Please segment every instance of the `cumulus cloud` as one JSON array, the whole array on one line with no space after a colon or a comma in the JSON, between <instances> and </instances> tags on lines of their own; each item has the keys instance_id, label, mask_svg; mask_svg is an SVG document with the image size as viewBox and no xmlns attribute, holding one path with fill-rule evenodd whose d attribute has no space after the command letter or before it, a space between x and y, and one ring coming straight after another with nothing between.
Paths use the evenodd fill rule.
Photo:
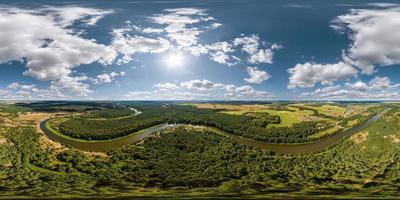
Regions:
<instances>
[{"instance_id":1,"label":"cumulus cloud","mask_svg":"<svg viewBox=\"0 0 400 200\"><path fill-rule=\"evenodd\" d=\"M350 88L355 90L364 91L368 89L369 88L368 85L361 81L358 81L352 84L347 83L349 84L347 84Z\"/></svg>"},{"instance_id":2,"label":"cumulus cloud","mask_svg":"<svg viewBox=\"0 0 400 200\"><path fill-rule=\"evenodd\" d=\"M369 82L369 87L370 85L371 89L375 89L379 90L389 88L391 86L391 82L389 78L387 77L380 77L378 76L376 77Z\"/></svg>"},{"instance_id":3,"label":"cumulus cloud","mask_svg":"<svg viewBox=\"0 0 400 200\"><path fill-rule=\"evenodd\" d=\"M265 71L258 70L258 68L256 67L247 67L246 70L250 77L249 78L245 78L244 80L250 83L252 83L259 84L268 79L272 76Z\"/></svg>"},{"instance_id":4,"label":"cumulus cloud","mask_svg":"<svg viewBox=\"0 0 400 200\"><path fill-rule=\"evenodd\" d=\"M144 33L161 33L165 31L162 29L157 28L153 28L147 27L149 28L145 28L141 31Z\"/></svg>"},{"instance_id":5,"label":"cumulus cloud","mask_svg":"<svg viewBox=\"0 0 400 200\"><path fill-rule=\"evenodd\" d=\"M328 84L333 84L333 82L346 79L357 75L357 70L350 65L344 62L340 62L333 64L320 64L307 62L303 64L298 64L292 68L290 68L287 70L290 74L288 88L293 89L297 87L304 88L312 87L319 82L325 85Z\"/></svg>"},{"instance_id":6,"label":"cumulus cloud","mask_svg":"<svg viewBox=\"0 0 400 200\"><path fill-rule=\"evenodd\" d=\"M270 48L263 48L265 49L260 48L260 44L261 44L259 36L255 35L250 35L252 36L244 36L236 38L232 41L235 46L241 46L242 51L246 52L248 55L248 61L252 64L262 63L266 63L270 64L272 63L273 55L274 55L273 50L279 49L283 47L277 44L273 44Z\"/></svg>"},{"instance_id":7,"label":"cumulus cloud","mask_svg":"<svg viewBox=\"0 0 400 200\"><path fill-rule=\"evenodd\" d=\"M400 30L400 6L393 7L385 5L386 9L352 9L349 14L339 16L334 19L332 27L343 32L345 30L349 30L349 38L353 41L346 53L346 61L357 67L365 74L371 74L375 72L375 66L383 66L396 64L400 63L400 37L398 33Z\"/></svg>"},{"instance_id":8,"label":"cumulus cloud","mask_svg":"<svg viewBox=\"0 0 400 200\"><path fill-rule=\"evenodd\" d=\"M117 72L105 73L97 75L97 77L93 79L92 80L93 83L98 84L106 83L110 83L116 78L114 77L123 76L125 75L125 72L123 71L119 72Z\"/></svg>"},{"instance_id":9,"label":"cumulus cloud","mask_svg":"<svg viewBox=\"0 0 400 200\"><path fill-rule=\"evenodd\" d=\"M10 97L10 91L6 89L0 89L0 99L9 99Z\"/></svg>"},{"instance_id":10,"label":"cumulus cloud","mask_svg":"<svg viewBox=\"0 0 400 200\"><path fill-rule=\"evenodd\" d=\"M80 22L85 24L91 26L95 25L98 21L106 15L114 13L114 11L112 10L106 10L93 8L83 7L72 6L58 7L53 7L49 6L42 9L40 10L46 11L50 14L60 19L57 23L64 27L65 27L73 25L74 23L79 21Z\"/></svg>"},{"instance_id":11,"label":"cumulus cloud","mask_svg":"<svg viewBox=\"0 0 400 200\"><path fill-rule=\"evenodd\" d=\"M266 92L257 90L250 86L246 85L240 86L236 86L233 84L216 83L205 79L200 80L193 80L181 82L180 84L170 83L158 83L153 86L157 89L153 91L148 91L152 99L200 99L204 98L209 99L270 99L274 97Z\"/></svg>"},{"instance_id":12,"label":"cumulus cloud","mask_svg":"<svg viewBox=\"0 0 400 200\"><path fill-rule=\"evenodd\" d=\"M382 77L379 76L375 77L367 84L361 81L358 81L354 83L346 83L346 86L352 89L359 90L359 91L383 90L390 88L396 88L400 86L399 84L395 84L393 85L391 84L391 80L387 77Z\"/></svg>"},{"instance_id":13,"label":"cumulus cloud","mask_svg":"<svg viewBox=\"0 0 400 200\"><path fill-rule=\"evenodd\" d=\"M170 90L174 90L179 88L180 87L173 83L160 83L156 84L153 86L160 90L166 90L166 91Z\"/></svg>"},{"instance_id":14,"label":"cumulus cloud","mask_svg":"<svg viewBox=\"0 0 400 200\"><path fill-rule=\"evenodd\" d=\"M194 80L183 82L179 85L184 88L191 89L204 90L202 91L213 89L224 89L230 86L220 83L215 83L211 81L203 79L204 80Z\"/></svg>"},{"instance_id":15,"label":"cumulus cloud","mask_svg":"<svg viewBox=\"0 0 400 200\"><path fill-rule=\"evenodd\" d=\"M133 60L135 53L161 53L172 50L186 51L196 56L207 55L210 60L227 65L234 65L242 61L253 64L272 63L274 51L282 47L276 44L268 45L268 43L260 39L258 35L241 35L235 39L207 44L200 44L199 35L206 30L218 28L222 26L203 9L191 8L166 9L160 14L151 15L148 19L154 27L141 27L128 21L124 27L113 29L111 33L112 38L109 45L101 44L85 35L85 27L96 25L101 18L114 12L113 10L109 10L76 6L54 7L47 6L33 10L5 7L0 7L0 25L2 29L0 33L0 63L7 63L11 61L16 61L25 64L26 68L22 75L31 76L42 81L48 81L51 85L46 89L37 89L41 96L46 96L52 93L58 96L73 94L77 96L87 96L93 93L89 84L111 83L117 76L124 76L115 72L100 74L92 78L78 73L76 68L83 65L97 63L104 65L128 63ZM219 90L232 93L239 93L234 85L217 83L206 80L193 80L174 85L154 85L159 90L193 89L198 91ZM247 70L250 76L247 80L250 83L257 83L269 79L269 74L256 68ZM18 94L27 96L27 90L21 89L21 85L14 85L19 89ZM254 94L263 94L254 89ZM246 58L240 58L243 54Z\"/></svg>"},{"instance_id":16,"label":"cumulus cloud","mask_svg":"<svg viewBox=\"0 0 400 200\"><path fill-rule=\"evenodd\" d=\"M302 94L302 97L317 99L358 99L356 100L363 99L400 99L400 94L398 91L398 87L400 87L400 84L391 84L389 77L379 77L379 76L372 79L369 83L365 83L361 81L357 81L353 83L347 83L343 86L337 85L320 88L317 89L312 92L306 92Z\"/></svg>"},{"instance_id":17,"label":"cumulus cloud","mask_svg":"<svg viewBox=\"0 0 400 200\"><path fill-rule=\"evenodd\" d=\"M14 83L9 84L6 89L0 89L0 99L32 99L49 98L53 98L66 97L60 92L62 91L57 90L51 86L49 88L45 89L38 88L35 84L23 84L18 82L14 82Z\"/></svg>"},{"instance_id":18,"label":"cumulus cloud","mask_svg":"<svg viewBox=\"0 0 400 200\"><path fill-rule=\"evenodd\" d=\"M92 93L93 93L93 91L89 89L89 84L81 82L86 80L90 79L89 78L85 76L81 76L71 77L68 76L56 81L52 81L51 84L50 89L54 91L57 91L61 93L67 93L72 91L74 93L78 96L87 96Z\"/></svg>"},{"instance_id":19,"label":"cumulus cloud","mask_svg":"<svg viewBox=\"0 0 400 200\"><path fill-rule=\"evenodd\" d=\"M275 44L269 45L264 41L262 41L258 35L254 35L247 36L243 34L233 40L216 42L208 44L201 44L199 41L200 34L207 30L211 30L223 26L219 23L203 9L195 8L178 8L174 9L166 9L160 14L155 14L149 17L150 23L149 27L144 28L139 26L134 25L129 20L124 28L113 29L113 37L111 46L117 51L122 54L122 58L118 59L119 64L129 63L132 60L135 53L162 53L166 51L184 51L196 56L207 55L211 61L230 66L238 64L242 61L252 64L268 63L272 63L275 50L282 48L282 46ZM241 60L242 52L246 54L247 58ZM157 24L153 28L152 24Z\"/></svg>"},{"instance_id":20,"label":"cumulus cloud","mask_svg":"<svg viewBox=\"0 0 400 200\"><path fill-rule=\"evenodd\" d=\"M127 63L133 60L133 55L136 53L161 53L166 51L172 47L171 43L167 40L161 37L155 38L149 38L141 36L136 35L132 35L128 34L133 30L130 28L123 28L119 29L113 29L112 36L113 34L111 45L117 52L121 53L123 57L118 60L118 64Z\"/></svg>"},{"instance_id":21,"label":"cumulus cloud","mask_svg":"<svg viewBox=\"0 0 400 200\"><path fill-rule=\"evenodd\" d=\"M187 48L189 52L196 56L206 54L211 58L209 59L218 63L230 66L238 64L242 61L252 64L258 64L265 63L269 64L273 63L274 51L278 49L282 48L282 46L277 44L273 44L266 48L265 45L265 41L261 41L258 35L254 35L246 36L242 34L241 36L234 39L230 41L223 41L205 45L196 45L192 47ZM240 59L240 52L247 54L247 59Z\"/></svg>"},{"instance_id":22,"label":"cumulus cloud","mask_svg":"<svg viewBox=\"0 0 400 200\"><path fill-rule=\"evenodd\" d=\"M199 93L193 92L181 92L177 91L173 92L161 90L147 91L142 91L138 90L140 91L132 91L124 95L124 98L130 100L188 100L205 99L212 98L210 94Z\"/></svg>"},{"instance_id":23,"label":"cumulus cloud","mask_svg":"<svg viewBox=\"0 0 400 200\"><path fill-rule=\"evenodd\" d=\"M36 86L35 84L25 85L27 84L21 84L17 82L15 82L10 84L6 87L9 89L18 90L16 89L29 90L34 90Z\"/></svg>"},{"instance_id":24,"label":"cumulus cloud","mask_svg":"<svg viewBox=\"0 0 400 200\"><path fill-rule=\"evenodd\" d=\"M228 95L232 98L237 97L235 98L244 99L263 99L267 98L268 99L273 98L273 96L264 91L261 91L255 90L253 87L246 85L238 87L235 90L236 93L228 93Z\"/></svg>"},{"instance_id":25,"label":"cumulus cloud","mask_svg":"<svg viewBox=\"0 0 400 200\"><path fill-rule=\"evenodd\" d=\"M358 100L362 99L367 100L389 100L400 99L400 93L396 91L390 91L370 92L366 92L364 91L347 89L339 88L339 89L327 92L323 92L324 88L318 91L317 90L311 93L304 93L303 92L302 97L308 98L325 100L327 99L348 100Z\"/></svg>"},{"instance_id":26,"label":"cumulus cloud","mask_svg":"<svg viewBox=\"0 0 400 200\"><path fill-rule=\"evenodd\" d=\"M77 8L65 7L54 8L50 7L35 11L6 7L0 9L0 25L2 29L0 33L0 63L6 63L10 61L19 61L25 63L27 69L23 74L29 76L45 81L52 81L56 84L66 82L76 87L69 87L74 92L80 93L87 89L86 85L78 82L70 83L82 79L72 77L72 69L83 64L89 64L95 62L102 64L108 64L112 63L117 53L111 48L103 44L99 44L94 40L82 38L75 30L69 29L68 26L78 20L82 20L86 19L89 25L95 23L93 17L97 19L111 11L94 10L87 8L80 8L78 12ZM67 13L73 9L73 13ZM78 86L84 87L79 90ZM77 13L82 13L81 17Z\"/></svg>"},{"instance_id":27,"label":"cumulus cloud","mask_svg":"<svg viewBox=\"0 0 400 200\"><path fill-rule=\"evenodd\" d=\"M205 46L206 51L205 49L202 53L209 53L210 59L214 61L215 62L222 64L229 65L229 66L237 64L240 60L239 58L233 55L230 54L235 51L234 46L230 43L226 41L221 41L223 42L218 42L208 45Z\"/></svg>"},{"instance_id":28,"label":"cumulus cloud","mask_svg":"<svg viewBox=\"0 0 400 200\"><path fill-rule=\"evenodd\" d=\"M164 9L165 13L161 14L157 14L153 16L149 17L153 23L165 25L164 29L167 34L167 37L173 41L180 47L186 47L191 46L197 44L198 36L202 31L198 28L190 25L196 24L213 20L215 19L207 15L204 9L192 8L176 8L174 9Z\"/></svg>"},{"instance_id":29,"label":"cumulus cloud","mask_svg":"<svg viewBox=\"0 0 400 200\"><path fill-rule=\"evenodd\" d=\"M288 70L290 75L288 88L304 87L312 87L318 82L325 84L330 84L334 81L348 78L357 74L357 72L352 66L361 70L361 73L370 75L376 72L376 67L396 64L400 64L400 36L396 33L400 31L400 6L397 4L373 3L368 5L376 7L379 9L352 9L349 14L341 15L335 18L330 27L342 33L348 33L352 42L347 50L343 50L343 61L332 65L325 65L325 68L320 65L307 63L303 64L299 64ZM384 89L390 87L390 80L386 77L376 77L367 84L361 81L351 84L350 88L359 91L365 91L373 88L378 89Z\"/></svg>"}]
</instances>

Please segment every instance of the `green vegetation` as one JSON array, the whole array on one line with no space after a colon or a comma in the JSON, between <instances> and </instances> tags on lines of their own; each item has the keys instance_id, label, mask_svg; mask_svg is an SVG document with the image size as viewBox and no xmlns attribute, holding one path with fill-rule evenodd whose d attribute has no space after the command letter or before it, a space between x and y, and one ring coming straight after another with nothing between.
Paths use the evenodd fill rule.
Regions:
<instances>
[{"instance_id":1,"label":"green vegetation","mask_svg":"<svg viewBox=\"0 0 400 200\"><path fill-rule=\"evenodd\" d=\"M103 154L95 154L60 146L49 141L41 134L37 133L33 123L16 127L0 124L0 185L2 198L47 198L56 197L60 198L133 197L223 197L264 198L268 197L283 198L294 197L299 198L320 197L351 198L366 197L374 199L378 197L397 198L400 185L398 175L400 167L400 109L397 105L386 105L394 107L386 115L364 131L355 135L326 151L316 154L298 155L282 155L239 144L232 139L204 129L184 127L157 133L140 143L121 147ZM197 118L189 118L191 122L204 120L208 114L220 124L230 122L230 116L234 118L235 127L242 127L235 119L244 124L249 123L256 127L268 129L258 119L268 119L267 123L277 123L277 118L261 113L249 113L242 115L227 115L214 110L198 109ZM135 117L139 120L155 114L145 114L153 111L168 117L182 115L181 120L187 117L193 108L185 106L166 105L162 106L150 105L143 105L137 109L145 112ZM350 121L361 121L371 113L379 110L369 110L346 120L346 125ZM2 120L18 121L18 116L9 113L0 116ZM86 120L91 121L110 121L108 120Z\"/></svg>"},{"instance_id":2,"label":"green vegetation","mask_svg":"<svg viewBox=\"0 0 400 200\"><path fill-rule=\"evenodd\" d=\"M111 139L124 136L141 130L149 127L161 124L164 120L158 116L144 118L130 117L120 119L100 120L92 120L81 118L74 118L59 124L58 129L61 133L71 137L76 138L90 140L104 140Z\"/></svg>"},{"instance_id":3,"label":"green vegetation","mask_svg":"<svg viewBox=\"0 0 400 200\"><path fill-rule=\"evenodd\" d=\"M136 113L135 111L128 107L118 107L116 108L111 108L99 110L96 110L82 116L84 118L103 119L111 119L127 117L135 115Z\"/></svg>"},{"instance_id":4,"label":"green vegetation","mask_svg":"<svg viewBox=\"0 0 400 200\"><path fill-rule=\"evenodd\" d=\"M265 106L228 106L210 105L206 104L204 108L197 108L192 106L182 105L135 105L135 107L144 113L137 116L128 115L136 111L133 111L126 107L117 107L115 110L111 109L105 109L92 111L80 117L75 117L71 119L58 119L56 123L53 123L53 128L65 135L74 138L89 140L106 140L124 136L140 130L164 123L178 123L209 126L217 128L232 134L255 140L273 143L297 143L312 142L339 132L344 129L361 123L373 116L378 111L372 107L363 112L348 118L339 118L324 114L319 113L317 109L309 108L310 106L291 105L287 106L270 106L274 109L265 108ZM299 120L308 115L308 120ZM349 121L353 121L351 125L346 124ZM293 123L296 120L301 122ZM234 109L234 111L230 110L225 109ZM343 109L342 107L334 106Z\"/></svg>"},{"instance_id":5,"label":"green vegetation","mask_svg":"<svg viewBox=\"0 0 400 200\"><path fill-rule=\"evenodd\" d=\"M261 120L259 118L246 115L232 115L219 113L209 114L201 114L194 112L187 112L185 113L179 113L171 117L169 121L173 123L180 123L209 126L218 128L229 133L256 140L277 143L286 143L307 142L312 140L308 138L308 136L316 133L326 127L319 126L317 122L303 122L295 124L291 127L275 127L267 128L267 126L270 122L265 119Z\"/></svg>"},{"instance_id":6,"label":"green vegetation","mask_svg":"<svg viewBox=\"0 0 400 200\"><path fill-rule=\"evenodd\" d=\"M32 111L32 109L23 107L21 106L17 106L10 104L12 105L8 104L0 104L0 113L6 113L11 114L15 116L19 113L28 112Z\"/></svg>"}]
</instances>

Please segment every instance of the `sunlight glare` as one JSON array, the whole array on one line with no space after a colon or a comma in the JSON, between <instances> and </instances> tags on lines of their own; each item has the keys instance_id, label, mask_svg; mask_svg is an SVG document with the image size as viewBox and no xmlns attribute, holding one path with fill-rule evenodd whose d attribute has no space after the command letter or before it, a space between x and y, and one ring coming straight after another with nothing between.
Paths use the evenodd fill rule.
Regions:
<instances>
[{"instance_id":1,"label":"sunlight glare","mask_svg":"<svg viewBox=\"0 0 400 200\"><path fill-rule=\"evenodd\" d=\"M167 63L169 67L178 67L182 66L184 59L183 55L179 52L177 53L170 53L166 59L166 63Z\"/></svg>"}]
</instances>

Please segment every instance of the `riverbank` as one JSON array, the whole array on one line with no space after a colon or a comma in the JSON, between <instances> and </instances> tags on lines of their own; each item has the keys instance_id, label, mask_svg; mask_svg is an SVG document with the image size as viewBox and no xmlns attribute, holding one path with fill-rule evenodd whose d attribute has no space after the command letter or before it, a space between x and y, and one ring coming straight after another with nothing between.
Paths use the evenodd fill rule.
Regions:
<instances>
[{"instance_id":1,"label":"riverbank","mask_svg":"<svg viewBox=\"0 0 400 200\"><path fill-rule=\"evenodd\" d=\"M219 134L232 138L240 144L248 145L262 149L271 151L282 154L304 154L318 152L322 151L334 145L342 140L363 130L382 117L388 110L386 110L377 114L365 122L364 123L318 141L310 143L294 144L286 144L268 143L254 140L231 134L213 127L201 126L196 126L211 130ZM41 130L50 138L59 142L62 144L86 151L94 151L103 152L129 144L137 143L156 132L162 131L168 128L175 128L180 126L184 126L187 124L162 124L139 131L123 137L110 140L96 141L81 140L62 135L48 126L48 119L41 122L40 125Z\"/></svg>"}]
</instances>

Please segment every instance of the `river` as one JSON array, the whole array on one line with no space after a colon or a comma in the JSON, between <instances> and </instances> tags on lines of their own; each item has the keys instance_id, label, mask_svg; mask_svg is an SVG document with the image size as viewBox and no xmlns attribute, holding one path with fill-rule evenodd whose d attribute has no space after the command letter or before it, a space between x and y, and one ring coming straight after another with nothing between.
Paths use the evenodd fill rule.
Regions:
<instances>
[{"instance_id":1,"label":"river","mask_svg":"<svg viewBox=\"0 0 400 200\"><path fill-rule=\"evenodd\" d=\"M318 141L310 143L298 144L283 144L269 143L248 139L219 130L215 128L200 126L196 127L207 128L218 133L232 138L239 143L252 146L282 154L304 154L322 151L331 146L334 145L341 140L357 133L365 129L384 115L389 110L385 110L377 114L362 124L356 126ZM156 132L159 132L169 128L181 126L185 126L185 124L163 124L156 126L131 134L127 136L111 140L99 141L89 141L91 142L77 140L56 134L46 128L46 124L49 120L48 118L40 123L40 128L48 137L65 145L86 151L103 152L129 144L136 143Z\"/></svg>"}]
</instances>

